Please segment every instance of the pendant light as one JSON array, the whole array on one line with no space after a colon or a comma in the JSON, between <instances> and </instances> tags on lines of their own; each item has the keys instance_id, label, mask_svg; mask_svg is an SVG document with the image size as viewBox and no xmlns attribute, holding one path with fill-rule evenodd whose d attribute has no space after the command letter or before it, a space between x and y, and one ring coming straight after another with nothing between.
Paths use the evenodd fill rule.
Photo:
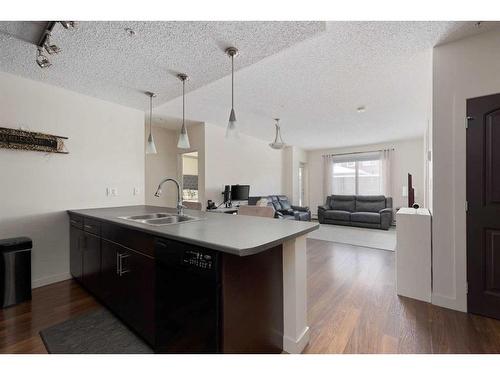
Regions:
<instances>
[{"instance_id":1,"label":"pendant light","mask_svg":"<svg viewBox=\"0 0 500 375\"><path fill-rule=\"evenodd\" d=\"M283 142L280 130L280 126L279 122L280 120L281 119L277 118L274 120L276 121L275 126L275 130L276 132L274 141L268 145L271 147L271 148L279 150L283 149L283 148L287 145Z\"/></svg>"},{"instance_id":2,"label":"pendant light","mask_svg":"<svg viewBox=\"0 0 500 375\"><path fill-rule=\"evenodd\" d=\"M189 80L189 77L185 74L178 74L177 76L182 82L182 106L183 110L182 115L182 125L181 130L178 141L177 147L183 149L189 149L190 145L187 130L185 124L185 84L186 80Z\"/></svg>"},{"instance_id":3,"label":"pendant light","mask_svg":"<svg viewBox=\"0 0 500 375\"><path fill-rule=\"evenodd\" d=\"M153 97L156 97L156 94L151 92L146 92L146 93L150 98L150 105L149 126L149 135L147 140L146 149L146 154L156 154L157 152L155 145L154 140L152 133L152 105Z\"/></svg>"},{"instance_id":4,"label":"pendant light","mask_svg":"<svg viewBox=\"0 0 500 375\"><path fill-rule=\"evenodd\" d=\"M226 133L226 138L238 138L239 134L238 135L238 130L236 126L236 118L234 108L234 58L238 53L238 49L234 47L228 47L225 52L231 59L231 64L232 68L231 75L231 109L227 128Z\"/></svg>"}]
</instances>

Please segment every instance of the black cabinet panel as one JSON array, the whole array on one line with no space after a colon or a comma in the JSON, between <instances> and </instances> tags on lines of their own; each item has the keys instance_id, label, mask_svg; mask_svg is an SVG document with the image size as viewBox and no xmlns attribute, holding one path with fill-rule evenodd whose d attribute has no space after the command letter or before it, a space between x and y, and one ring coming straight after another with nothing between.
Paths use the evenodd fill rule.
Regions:
<instances>
[{"instance_id":1,"label":"black cabinet panel","mask_svg":"<svg viewBox=\"0 0 500 375\"><path fill-rule=\"evenodd\" d=\"M86 232L84 233L83 262L83 284L92 292L99 296L101 291L100 275L101 267L101 238Z\"/></svg>"},{"instance_id":2,"label":"black cabinet panel","mask_svg":"<svg viewBox=\"0 0 500 375\"><path fill-rule=\"evenodd\" d=\"M103 287L102 299L106 305L118 315L144 339L153 347L155 342L154 335L154 299L155 295L154 288L155 276L154 259L112 242L102 239L102 248L101 278Z\"/></svg>"},{"instance_id":3,"label":"black cabinet panel","mask_svg":"<svg viewBox=\"0 0 500 375\"><path fill-rule=\"evenodd\" d=\"M70 273L77 281L82 282L83 268L83 235L84 235L83 231L72 225L70 225Z\"/></svg>"}]
</instances>

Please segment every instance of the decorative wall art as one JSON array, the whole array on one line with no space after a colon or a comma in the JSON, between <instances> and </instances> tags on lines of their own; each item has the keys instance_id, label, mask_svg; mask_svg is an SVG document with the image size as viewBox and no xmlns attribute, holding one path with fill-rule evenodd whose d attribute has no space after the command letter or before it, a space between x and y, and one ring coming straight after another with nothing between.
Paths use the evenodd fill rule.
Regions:
<instances>
[{"instance_id":1,"label":"decorative wall art","mask_svg":"<svg viewBox=\"0 0 500 375\"><path fill-rule=\"evenodd\" d=\"M0 127L0 148L6 148L33 151L68 154L65 148L64 140L69 139L65 137L24 130Z\"/></svg>"}]
</instances>

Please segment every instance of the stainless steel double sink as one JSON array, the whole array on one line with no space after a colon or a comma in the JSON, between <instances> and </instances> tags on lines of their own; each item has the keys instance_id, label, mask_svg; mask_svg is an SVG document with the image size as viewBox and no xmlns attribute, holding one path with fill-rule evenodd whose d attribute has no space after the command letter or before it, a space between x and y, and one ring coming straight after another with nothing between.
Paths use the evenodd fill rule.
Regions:
<instances>
[{"instance_id":1,"label":"stainless steel double sink","mask_svg":"<svg viewBox=\"0 0 500 375\"><path fill-rule=\"evenodd\" d=\"M160 226L176 224L195 221L202 220L202 218L195 217L186 215L175 214L171 213L151 213L153 214L135 215L131 216L119 217L119 218L136 222L150 225L155 226Z\"/></svg>"}]
</instances>

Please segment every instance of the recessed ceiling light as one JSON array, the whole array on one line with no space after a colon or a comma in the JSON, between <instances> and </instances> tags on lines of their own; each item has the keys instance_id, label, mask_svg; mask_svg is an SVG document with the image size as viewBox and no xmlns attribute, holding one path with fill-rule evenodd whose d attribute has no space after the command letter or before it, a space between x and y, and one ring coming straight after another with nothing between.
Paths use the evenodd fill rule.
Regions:
<instances>
[{"instance_id":1,"label":"recessed ceiling light","mask_svg":"<svg viewBox=\"0 0 500 375\"><path fill-rule=\"evenodd\" d=\"M358 113L362 113L366 111L366 110L365 106L361 106L356 109Z\"/></svg>"},{"instance_id":2,"label":"recessed ceiling light","mask_svg":"<svg viewBox=\"0 0 500 375\"><path fill-rule=\"evenodd\" d=\"M136 33L133 29L129 28L126 28L124 29L128 36L133 37L137 34Z\"/></svg>"}]
</instances>

